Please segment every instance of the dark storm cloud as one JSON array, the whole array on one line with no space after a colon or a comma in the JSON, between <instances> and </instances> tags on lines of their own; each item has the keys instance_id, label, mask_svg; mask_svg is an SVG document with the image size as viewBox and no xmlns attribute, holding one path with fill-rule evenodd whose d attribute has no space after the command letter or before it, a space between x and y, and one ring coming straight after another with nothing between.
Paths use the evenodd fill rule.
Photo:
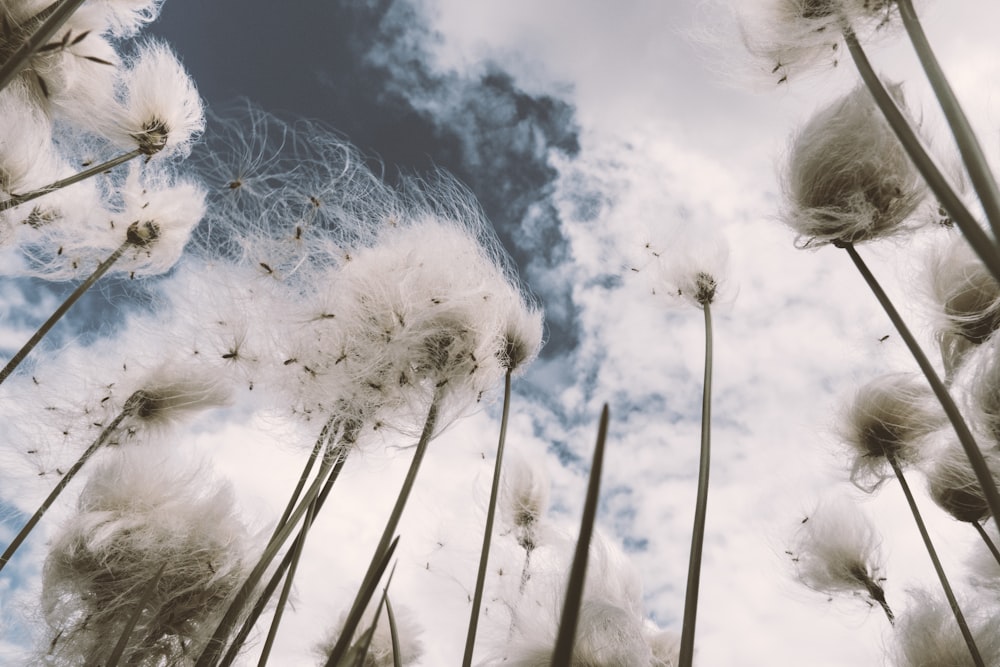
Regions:
<instances>
[{"instance_id":1,"label":"dark storm cloud","mask_svg":"<svg viewBox=\"0 0 1000 667\"><path fill-rule=\"evenodd\" d=\"M397 1L285 3L277 11L273 3L225 0L203 3L175 0L165 3L162 16L151 28L174 44L211 106L245 95L268 110L321 119L341 131L365 153L378 155L390 180L397 170L425 172L438 167L449 171L473 190L528 283L532 285L546 306L549 342L543 354L553 356L576 346L577 332L568 281L555 275L568 258L568 248L552 198L557 172L548 162L552 149L572 157L579 149L573 108L556 98L527 95L503 69L488 65L475 75L433 72L428 48L438 39L410 3Z\"/></svg>"}]
</instances>

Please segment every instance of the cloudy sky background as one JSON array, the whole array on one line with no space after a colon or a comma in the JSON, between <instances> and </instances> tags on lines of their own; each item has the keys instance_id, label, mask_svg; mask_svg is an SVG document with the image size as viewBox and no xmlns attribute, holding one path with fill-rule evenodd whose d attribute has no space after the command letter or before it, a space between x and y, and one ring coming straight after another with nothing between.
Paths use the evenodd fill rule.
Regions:
<instances>
[{"instance_id":1,"label":"cloudy sky background","mask_svg":"<svg viewBox=\"0 0 1000 667\"><path fill-rule=\"evenodd\" d=\"M386 177L444 167L472 189L546 310L549 344L530 371L517 381L509 446L545 463L552 480L552 525L575 532L600 408L607 401L613 415L598 527L626 552L643 585L645 614L661 627L679 630L695 491L703 346L702 314L651 294L658 274L642 250L650 242L669 263L691 242L723 237L731 249L724 305L717 314L713 463L696 657L701 666L879 664L887 624L862 603L833 603L796 585L784 548L802 519L827 492L851 492L831 434L836 405L860 383L883 372L914 367L844 253L798 251L776 217L780 203L776 172L788 136L816 107L855 84L851 63L779 86L733 86L741 56L718 5L633 0L626 3L428 0L335 3L303 2L279 10L264 2L170 0L150 31L172 42L212 110L243 96L284 118L319 118L384 165ZM424 627L425 665L459 664L497 431L498 403L456 424L432 446L404 524L394 603L414 609ZM409 462L405 452L369 451L351 462L310 542L293 613L287 615L273 664L307 664L309 648L349 602ZM281 507L313 436L242 405L193 425L179 445L214 462L260 525ZM987 2L927 3L925 26L992 159L997 153L999 55L990 29L1000 16ZM898 490L890 485L866 505L885 534L889 601L903 607L906 588L933 575ZM912 297L920 247L940 239L933 236L863 251L927 340L930 321ZM48 288L20 282L0 287L0 346L12 352L55 301ZM885 75L902 80L936 146L948 147L943 125L902 41L888 38L872 52ZM106 289L116 304L102 308L97 294L68 326L75 333L129 313L127 285ZM931 526L953 548L943 549L947 568L961 579L963 553L976 546L971 532L938 517ZM15 619L36 584L28 556L3 584L19 592L3 613ZM16 643L24 627L9 619L7 640ZM504 625L484 627L501 637Z\"/></svg>"}]
</instances>

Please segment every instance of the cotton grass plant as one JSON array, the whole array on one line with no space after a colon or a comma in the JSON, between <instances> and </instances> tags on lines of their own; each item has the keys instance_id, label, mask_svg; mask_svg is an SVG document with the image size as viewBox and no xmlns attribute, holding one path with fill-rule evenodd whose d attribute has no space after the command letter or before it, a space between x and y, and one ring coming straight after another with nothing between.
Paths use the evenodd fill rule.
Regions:
<instances>
[{"instance_id":1,"label":"cotton grass plant","mask_svg":"<svg viewBox=\"0 0 1000 667\"><path fill-rule=\"evenodd\" d=\"M763 72L768 62L775 63L770 73L778 86L823 61L836 66L846 48L864 83L817 113L793 138L782 176L785 202L781 217L797 234L800 248L832 245L846 251L899 333L927 381L891 374L862 387L837 432L847 448L852 481L870 493L894 476L904 493L947 600L948 630L912 632L916 624L900 623L900 651L892 656L897 664L993 664L991 642L977 630L978 614L995 619L996 605L970 611L973 622L967 621L942 567L902 469L915 464L927 472L931 495L953 516L973 524L991 546L980 521L1000 513L1000 499L990 464L995 448L984 412L975 409L977 395L992 401L990 391L976 392L974 380L992 367L992 291L1000 274L996 241L973 216L963 198L964 173L954 179L944 174L926 147L902 97L902 85L883 81L870 63L864 46L872 35L903 25L945 114L983 210L994 210L996 185L977 142L924 36L912 1L862 3L845 0L813 2L767 0L740 12L747 46ZM947 225L955 224L965 238L954 238L930 254L927 283L946 377L944 381L855 247L891 237L899 242L920 232L929 218L919 212L925 196L933 196ZM806 559L807 585L818 584L814 559ZM844 525L829 535L844 540L857 533ZM789 552L801 563L798 551L806 546L800 542ZM811 516L801 530L814 533ZM941 637L940 654L922 640L935 644ZM874 602L885 604L869 588L864 586ZM994 214L985 214L995 232ZM828 585L831 577L818 577Z\"/></svg>"}]
</instances>

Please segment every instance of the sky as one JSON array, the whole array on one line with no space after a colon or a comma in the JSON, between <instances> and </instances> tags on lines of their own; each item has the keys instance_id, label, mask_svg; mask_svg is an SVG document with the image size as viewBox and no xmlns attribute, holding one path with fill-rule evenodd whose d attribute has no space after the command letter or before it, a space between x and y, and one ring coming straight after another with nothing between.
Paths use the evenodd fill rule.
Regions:
<instances>
[{"instance_id":1,"label":"sky","mask_svg":"<svg viewBox=\"0 0 1000 667\"><path fill-rule=\"evenodd\" d=\"M641 583L642 614L660 627L679 632L696 484L704 338L702 313L665 296L669 284L645 247L657 248L666 268L705 244L726 243L729 255L716 316L712 473L695 660L699 666L880 664L889 633L881 614L858 601L829 601L797 584L785 548L819 499L838 492L862 501L884 535L888 597L904 607L907 590L933 576L897 488L889 486L872 499L850 487L833 432L839 406L859 384L885 372L915 369L899 339L842 252L797 250L792 233L780 223L780 165L791 133L825 102L857 84L849 62L776 85L753 77L724 7L716 2L632 0L626 2L405 0L286 3L168 0L147 33L168 40L187 67L212 113L225 117L243 97L284 119L315 118L355 145L386 181L443 168L474 192L525 282L544 306L547 342L538 360L516 381L509 446L548 470L552 534L573 535L578 523L600 408L609 403L611 423L598 526ZM410 608L423 628L424 666L459 663L498 428L499 401L455 423L434 442L404 520L394 603ZM359 453L339 483L329 512L315 528L272 664L312 664L309 651L349 602L408 463L407 450L391 447ZM220 414L202 416L178 435L176 445L228 477L250 520L262 528L282 505L313 437L304 426L285 423L246 397ZM990 32L1000 11L981 0L924 4L927 31L992 160L997 156L999 53ZM149 307L142 289L113 280L79 306L55 345L79 346L129 334L128 316ZM939 232L863 250L926 342L932 339L931 321L913 288L921 254L941 239ZM14 279L0 284L0 347L12 352L67 288ZM935 147L949 147L938 112L900 35L893 33L872 49L885 76L902 81ZM19 593L3 610L12 644L22 639L24 622L14 620L37 586L37 572L28 557L1 583ZM952 548L944 559L961 580L965 550L977 548L967 530L937 516L931 530ZM24 512L40 493L38 481L12 486L7 475L3 496ZM54 509L50 533L69 514ZM502 621L484 627L502 642ZM516 554L500 552L497 564L516 563ZM30 548L37 563L44 545L41 537Z\"/></svg>"}]
</instances>

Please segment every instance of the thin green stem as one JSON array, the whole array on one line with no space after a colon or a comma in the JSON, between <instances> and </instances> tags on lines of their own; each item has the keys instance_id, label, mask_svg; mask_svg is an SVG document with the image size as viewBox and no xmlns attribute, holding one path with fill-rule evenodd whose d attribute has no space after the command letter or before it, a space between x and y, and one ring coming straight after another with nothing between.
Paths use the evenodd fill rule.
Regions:
<instances>
[{"instance_id":1,"label":"thin green stem","mask_svg":"<svg viewBox=\"0 0 1000 667\"><path fill-rule=\"evenodd\" d=\"M961 632L965 640L976 667L985 667L983 660L944 571L908 484L899 465L894 456L888 456L887 458L899 482L937 575Z\"/></svg>"},{"instance_id":2,"label":"thin green stem","mask_svg":"<svg viewBox=\"0 0 1000 667\"><path fill-rule=\"evenodd\" d=\"M691 667L693 660L695 631L700 581L700 573L706 521L710 465L711 401L713 349L713 334L710 304L703 304L705 328L705 357L701 428L701 441L699 471L695 513L688 571L679 657L679 667Z\"/></svg>"},{"instance_id":3,"label":"thin green stem","mask_svg":"<svg viewBox=\"0 0 1000 667\"><path fill-rule=\"evenodd\" d=\"M359 623L367 602L364 596L366 591L372 591L381 573L378 570L379 562L395 532L407 502L421 464L434 431L437 420L439 407L436 395L430 405L423 429L401 489L359 590L353 602L345 624L345 630L339 638L332 652L329 664L337 664L346 655L354 630Z\"/></svg>"},{"instance_id":4,"label":"thin green stem","mask_svg":"<svg viewBox=\"0 0 1000 667\"><path fill-rule=\"evenodd\" d=\"M878 106L916 167L942 206L965 236L970 245L996 280L1000 283L1000 254L993 239L983 230L935 163L893 98L875 72L855 34L849 26L845 26L843 32L846 43L863 80L872 94Z\"/></svg>"},{"instance_id":5,"label":"thin green stem","mask_svg":"<svg viewBox=\"0 0 1000 667\"><path fill-rule=\"evenodd\" d=\"M103 173L132 159L142 154L142 150L136 149L94 166L63 179L54 182L41 188L22 194L14 194L8 199L0 202L0 212L10 209L48 194Z\"/></svg>"},{"instance_id":6,"label":"thin green stem","mask_svg":"<svg viewBox=\"0 0 1000 667\"><path fill-rule=\"evenodd\" d=\"M508 423L511 394L511 372L509 369L505 375L504 398L500 431L490 497L485 526L478 571L463 660L463 667L470 667L472 663L473 652L483 595L493 528L499 492L499 485Z\"/></svg>"},{"instance_id":7,"label":"thin green stem","mask_svg":"<svg viewBox=\"0 0 1000 667\"><path fill-rule=\"evenodd\" d=\"M0 557L0 572L4 568L41 518L79 471L92 456L106 441L128 415L127 411L123 411L107 426L75 463L62 477L56 486L38 508Z\"/></svg>"},{"instance_id":8,"label":"thin green stem","mask_svg":"<svg viewBox=\"0 0 1000 667\"><path fill-rule=\"evenodd\" d=\"M78 286L41 326L22 348L12 357L0 372L0 385L4 382L7 378L20 364L41 340L61 318L79 299L87 290L109 270L134 242L126 239L108 258L104 260L88 278Z\"/></svg>"},{"instance_id":9,"label":"thin green stem","mask_svg":"<svg viewBox=\"0 0 1000 667\"><path fill-rule=\"evenodd\" d=\"M998 564L1000 564L1000 551L997 546L989 536L981 524L976 521L971 522Z\"/></svg>"},{"instance_id":10,"label":"thin green stem","mask_svg":"<svg viewBox=\"0 0 1000 667\"><path fill-rule=\"evenodd\" d=\"M982 205L995 237L1000 236L1000 191L977 138L932 49L913 6L912 0L896 0L904 26L951 129L971 181Z\"/></svg>"},{"instance_id":11,"label":"thin green stem","mask_svg":"<svg viewBox=\"0 0 1000 667\"><path fill-rule=\"evenodd\" d=\"M990 470L969 428L945 385L939 377L931 363L891 301L852 244L842 244L858 270L881 305L913 356L952 425L981 487L991 513L995 517L1000 516L1000 494L997 490Z\"/></svg>"},{"instance_id":12,"label":"thin green stem","mask_svg":"<svg viewBox=\"0 0 1000 667\"><path fill-rule=\"evenodd\" d=\"M33 17L33 21L42 21L41 25L23 43L0 68L0 90L4 89L27 65L31 58L49 41L72 14L83 4L84 0L65 0L61 2L57 0Z\"/></svg>"},{"instance_id":13,"label":"thin green stem","mask_svg":"<svg viewBox=\"0 0 1000 667\"><path fill-rule=\"evenodd\" d=\"M580 531L571 568L558 632L551 667L569 667L573 664L572 659L580 608L582 603L589 552L597 511L603 462L609 419L609 409L606 403L602 410L584 505Z\"/></svg>"}]
</instances>

